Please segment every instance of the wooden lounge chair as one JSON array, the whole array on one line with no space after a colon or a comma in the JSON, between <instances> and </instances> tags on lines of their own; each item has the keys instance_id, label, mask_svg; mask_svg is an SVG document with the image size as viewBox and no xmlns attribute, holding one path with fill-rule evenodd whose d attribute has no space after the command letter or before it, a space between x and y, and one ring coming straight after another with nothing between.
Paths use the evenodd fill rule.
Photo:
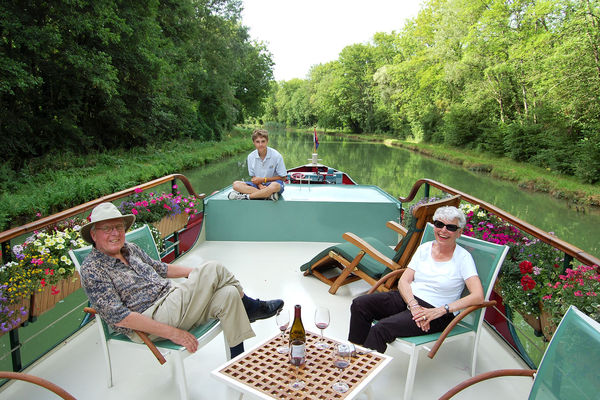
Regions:
<instances>
[{"instance_id":1,"label":"wooden lounge chair","mask_svg":"<svg viewBox=\"0 0 600 400\"><path fill-rule=\"evenodd\" d=\"M449 399L456 394L474 384L491 378L511 376L527 376L535 378L528 399L575 399L588 400L597 399L600 393L600 382L597 375L597 367L600 363L600 324L580 311L574 306L570 306L563 317L544 354L537 370L527 369L507 369L491 371L477 375L459 384L440 397L441 400Z\"/></svg>"},{"instance_id":2,"label":"wooden lounge chair","mask_svg":"<svg viewBox=\"0 0 600 400\"><path fill-rule=\"evenodd\" d=\"M405 387L404 399L411 399L419 352L422 348L429 350L428 357L433 358L442 344L445 340L452 341L467 336L472 338L471 359L471 375L474 375L476 365L477 349L483 322L485 308L495 305L496 301L488 301L499 271L509 249L508 246L495 244L468 236L462 235L457 240L457 244L466 249L473 256L484 293L484 300L482 304L468 307L460 312L451 322L443 332L433 333L419 336L398 338L390 345L408 354L410 358ZM433 224L427 224L422 239L422 243L435 240ZM394 271L379 280L368 293L372 293L389 279L395 279L395 275L400 275L399 271Z\"/></svg>"},{"instance_id":3,"label":"wooden lounge chair","mask_svg":"<svg viewBox=\"0 0 600 400\"><path fill-rule=\"evenodd\" d=\"M166 361L165 355L171 358L173 365L173 378L178 384L181 399L188 399L188 394L183 359L190 355L185 348L166 339L152 342L145 332L135 331L158 360L162 366ZM102 320L93 308L87 307L83 311L96 315L99 332L101 338L100 342L104 353L106 365L108 387L112 387L113 383L111 359L108 342L138 346L143 345L130 340L128 336L116 332ZM126 233L126 241L137 244L141 248L153 259L161 259L150 230L147 225ZM189 330L198 340L199 348L207 344L222 331L220 321L212 320ZM68 252L78 271L82 262L91 250L92 246L82 247ZM226 358L230 359L229 347L225 342L225 350Z\"/></svg>"},{"instance_id":4,"label":"wooden lounge chair","mask_svg":"<svg viewBox=\"0 0 600 400\"><path fill-rule=\"evenodd\" d=\"M424 228L427 222L431 222L436 209L442 206L458 206L460 202L460 196L454 196L437 201L420 205L412 210L413 217L411 226L407 229L392 220L385 225L403 237L393 249L374 237L361 238L349 231L341 236L347 241L328 248L322 251L305 264L300 267L305 276L313 275L330 286L329 292L334 295L340 286L362 279L372 285L389 272L396 270L403 271L420 243ZM384 284L378 286L378 291L389 291L397 282L399 275L389 278ZM339 268L342 272L332 277L327 276L322 273L333 268Z\"/></svg>"}]
</instances>

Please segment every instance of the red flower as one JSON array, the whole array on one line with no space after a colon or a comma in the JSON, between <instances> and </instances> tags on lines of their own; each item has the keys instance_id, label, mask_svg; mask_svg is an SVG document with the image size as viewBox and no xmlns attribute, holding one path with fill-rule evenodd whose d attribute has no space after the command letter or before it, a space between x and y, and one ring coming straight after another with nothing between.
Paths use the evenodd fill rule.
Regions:
<instances>
[{"instance_id":1,"label":"red flower","mask_svg":"<svg viewBox=\"0 0 600 400\"><path fill-rule=\"evenodd\" d=\"M52 285L51 288L51 293L52 295L56 295L61 292L60 291L56 286Z\"/></svg>"},{"instance_id":2,"label":"red flower","mask_svg":"<svg viewBox=\"0 0 600 400\"><path fill-rule=\"evenodd\" d=\"M520 271L523 275L534 272L533 271L533 264L529 261L522 261L519 265Z\"/></svg>"},{"instance_id":3,"label":"red flower","mask_svg":"<svg viewBox=\"0 0 600 400\"><path fill-rule=\"evenodd\" d=\"M535 288L536 284L535 280L534 280L528 275L524 275L521 279L521 284L524 291L526 291L531 290Z\"/></svg>"}]
</instances>

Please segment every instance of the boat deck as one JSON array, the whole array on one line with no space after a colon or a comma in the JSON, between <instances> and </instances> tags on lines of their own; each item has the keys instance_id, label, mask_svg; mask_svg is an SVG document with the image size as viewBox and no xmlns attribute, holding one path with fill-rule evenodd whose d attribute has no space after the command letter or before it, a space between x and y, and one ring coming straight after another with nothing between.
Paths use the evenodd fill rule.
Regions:
<instances>
[{"instance_id":1,"label":"boat deck","mask_svg":"<svg viewBox=\"0 0 600 400\"><path fill-rule=\"evenodd\" d=\"M198 245L177 263L185 265L198 265L207 260L219 260L237 275L249 295L263 299L282 298L288 307L301 303L303 320L306 329L314 331L313 316L316 305L326 305L331 311L331 325L324 331L327 336L344 339L348 336L349 308L352 298L367 291L369 286L362 282L356 282L339 289L336 295L328 294L326 285L313 277L304 277L298 267L331 243L324 242L296 242L208 241ZM26 371L56 383L79 399L175 399L178 394L168 363L161 367L146 348L121 347L120 351L113 351L114 367L114 388L107 388L103 361L96 328L92 323ZM469 377L466 342L461 340L443 345L435 359L431 361L422 351L417 369L413 399L435 399L451 387ZM225 386L210 375L210 371L225 362L224 344L221 335L185 361L190 399L227 399L232 397ZM371 384L373 398L402 398L409 357L390 347L386 353L395 358ZM484 329L479 347L477 371L482 372L500 368L527 368L489 329ZM525 399L531 386L531 378L504 378L482 383L456 397L458 399L480 399L484 394L486 399ZM13 382L0 389L0 399L57 399L53 394L23 382ZM273 318L253 323L256 337L245 342L248 349L279 332Z\"/></svg>"}]
</instances>

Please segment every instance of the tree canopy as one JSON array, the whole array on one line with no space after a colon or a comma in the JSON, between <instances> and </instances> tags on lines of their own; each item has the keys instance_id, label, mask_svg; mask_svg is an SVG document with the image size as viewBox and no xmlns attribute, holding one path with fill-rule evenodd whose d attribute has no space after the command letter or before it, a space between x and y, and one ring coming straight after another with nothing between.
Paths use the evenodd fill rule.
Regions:
<instances>
[{"instance_id":1,"label":"tree canopy","mask_svg":"<svg viewBox=\"0 0 600 400\"><path fill-rule=\"evenodd\" d=\"M293 125L317 125L322 128L340 128L356 132L380 132L423 141L477 149L535 164L560 173L575 175L585 182L592 183L600 181L600 3L594 0L427 0L416 18L408 21L398 32L376 34L369 43L350 45L343 49L337 60L313 67L306 80L280 82L272 87L265 119Z\"/></svg>"},{"instance_id":2,"label":"tree canopy","mask_svg":"<svg viewBox=\"0 0 600 400\"><path fill-rule=\"evenodd\" d=\"M260 116L264 112L262 100L271 88L273 61L264 44L251 41L247 28L241 24L241 0L93 0L29 0L25 1L7 0L0 3L0 134L3 140L4 167L17 169L33 157L66 149L83 153L105 149L125 148L184 137L219 140L223 132L248 116Z\"/></svg>"}]
</instances>

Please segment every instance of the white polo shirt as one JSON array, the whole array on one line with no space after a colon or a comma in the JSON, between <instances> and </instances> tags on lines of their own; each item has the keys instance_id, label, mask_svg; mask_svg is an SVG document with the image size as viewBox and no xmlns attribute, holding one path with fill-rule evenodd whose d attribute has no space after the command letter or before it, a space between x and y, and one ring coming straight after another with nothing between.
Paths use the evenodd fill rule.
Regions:
<instances>
[{"instance_id":1,"label":"white polo shirt","mask_svg":"<svg viewBox=\"0 0 600 400\"><path fill-rule=\"evenodd\" d=\"M267 153L263 161L258 154L258 150L255 150L249 154L247 158L248 170L250 177L265 177L269 178L275 176L280 176L285 177L287 174L287 170L284 164L283 158L279 152L273 148L267 147Z\"/></svg>"},{"instance_id":2,"label":"white polo shirt","mask_svg":"<svg viewBox=\"0 0 600 400\"><path fill-rule=\"evenodd\" d=\"M450 303L459 299L465 286L465 280L473 276L477 276L477 270L473 259L470 253L466 250L457 244L451 260L443 262L438 262L433 259L431 255L433 241L420 245L413 256L407 268L415 270L414 280L411 284L413 295L427 302L435 307L439 307Z\"/></svg>"}]
</instances>

